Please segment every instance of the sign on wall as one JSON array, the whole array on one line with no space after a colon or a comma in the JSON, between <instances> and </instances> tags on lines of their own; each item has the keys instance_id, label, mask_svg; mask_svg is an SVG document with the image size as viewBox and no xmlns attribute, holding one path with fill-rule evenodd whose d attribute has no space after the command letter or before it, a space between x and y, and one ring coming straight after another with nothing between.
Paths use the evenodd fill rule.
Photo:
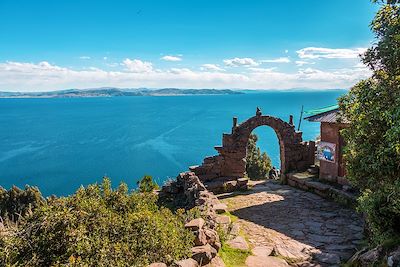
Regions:
<instances>
[{"instance_id":1,"label":"sign on wall","mask_svg":"<svg viewBox=\"0 0 400 267\"><path fill-rule=\"evenodd\" d=\"M322 160L334 163L335 162L335 158L336 144L327 142L320 142L317 149L317 158L320 160Z\"/></svg>"}]
</instances>

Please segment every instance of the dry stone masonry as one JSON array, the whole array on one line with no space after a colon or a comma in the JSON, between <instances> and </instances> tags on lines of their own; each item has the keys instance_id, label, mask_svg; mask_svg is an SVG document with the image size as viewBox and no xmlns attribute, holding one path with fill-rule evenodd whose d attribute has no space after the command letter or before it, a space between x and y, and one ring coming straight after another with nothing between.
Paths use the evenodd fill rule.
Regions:
<instances>
[{"instance_id":1,"label":"dry stone masonry","mask_svg":"<svg viewBox=\"0 0 400 267\"><path fill-rule=\"evenodd\" d=\"M185 227L194 233L195 239L191 258L176 262L175 266L187 267L188 266L203 266L209 264L208 266L220 267L224 266L222 260L216 255L221 246L219 236L216 230L218 226L224 229L228 229L230 225L230 217L219 214L226 212L227 206L221 203L215 195L207 190L198 177L192 172L183 172L178 175L175 181L172 181L163 186L159 194L159 198L163 205L171 205L176 208L180 208L191 209L197 207L201 213L202 218L197 218L185 223Z\"/></svg>"},{"instance_id":2,"label":"dry stone masonry","mask_svg":"<svg viewBox=\"0 0 400 267\"><path fill-rule=\"evenodd\" d=\"M269 126L274 130L278 138L280 147L281 174L283 179L286 179L286 174L292 171L304 171L314 163L315 142L311 141L307 142L302 142L302 132L297 132L293 123L292 116L289 123L277 118L261 114L261 110L257 109L256 115L250 118L237 126L237 118L233 117L233 126L230 134L223 134L222 145L214 148L218 151L218 155L205 158L201 166L190 166L190 170L194 172L212 191L231 191L246 186L247 181L242 179L246 174L246 151L247 145L250 135L255 128L262 126ZM225 190L218 190L223 186Z\"/></svg>"}]
</instances>

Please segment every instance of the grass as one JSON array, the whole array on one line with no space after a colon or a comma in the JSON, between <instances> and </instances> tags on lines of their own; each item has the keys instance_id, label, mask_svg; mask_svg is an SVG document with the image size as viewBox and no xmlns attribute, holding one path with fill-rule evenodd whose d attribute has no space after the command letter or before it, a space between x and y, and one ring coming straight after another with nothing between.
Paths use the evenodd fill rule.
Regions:
<instances>
[{"instance_id":1,"label":"grass","mask_svg":"<svg viewBox=\"0 0 400 267\"><path fill-rule=\"evenodd\" d=\"M236 222L238 219L238 217L232 214L228 211L225 212L220 215L224 215L230 217L232 223Z\"/></svg>"},{"instance_id":2,"label":"grass","mask_svg":"<svg viewBox=\"0 0 400 267\"><path fill-rule=\"evenodd\" d=\"M248 250L244 250L234 249L225 244L223 244L223 245L219 252L219 255L222 259L227 267L236 267L245 266L245 262L247 257L251 255L251 252Z\"/></svg>"}]
</instances>

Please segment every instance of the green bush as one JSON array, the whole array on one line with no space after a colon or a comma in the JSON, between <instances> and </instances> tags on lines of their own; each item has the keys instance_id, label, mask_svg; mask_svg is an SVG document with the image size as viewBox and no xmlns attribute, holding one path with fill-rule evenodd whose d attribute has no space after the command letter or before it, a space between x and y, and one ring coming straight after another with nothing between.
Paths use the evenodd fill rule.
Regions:
<instances>
[{"instance_id":1,"label":"green bush","mask_svg":"<svg viewBox=\"0 0 400 267\"><path fill-rule=\"evenodd\" d=\"M371 241L376 244L382 243L386 238L400 236L400 102L400 0L391 0L383 4L370 25L376 36L376 42L373 47L369 48L362 57L364 63L371 68L373 73L372 77L359 83L352 88L349 93L340 99L339 104L344 117L350 121L350 126L342 132L346 141L345 155L348 177L361 191L362 195L359 199L359 209L365 213L371 236Z\"/></svg>"},{"instance_id":2,"label":"green bush","mask_svg":"<svg viewBox=\"0 0 400 267\"><path fill-rule=\"evenodd\" d=\"M35 210L32 215L27 216L24 223L16 230L0 236L0 266L11 266L15 265L30 266L145 266L154 261L169 263L174 260L190 256L190 251L193 241L193 234L184 228L183 216L174 214L168 209L156 206L157 196L153 193L128 192L127 184L121 184L115 191L111 187L110 180L106 178L100 185L96 184L81 188L74 194L68 197L60 198L53 198Z\"/></svg>"},{"instance_id":3,"label":"green bush","mask_svg":"<svg viewBox=\"0 0 400 267\"><path fill-rule=\"evenodd\" d=\"M265 152L261 153L260 149L257 145L258 138L256 134L251 134L247 145L246 166L246 172L248 177L255 180L260 179L266 179L272 166L271 160Z\"/></svg>"}]
</instances>

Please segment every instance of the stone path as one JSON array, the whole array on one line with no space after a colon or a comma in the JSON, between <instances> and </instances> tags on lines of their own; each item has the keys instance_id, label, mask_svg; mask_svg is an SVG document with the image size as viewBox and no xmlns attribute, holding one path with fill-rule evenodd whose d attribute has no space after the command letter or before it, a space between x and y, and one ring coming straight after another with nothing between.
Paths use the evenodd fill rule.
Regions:
<instances>
[{"instance_id":1,"label":"stone path","mask_svg":"<svg viewBox=\"0 0 400 267\"><path fill-rule=\"evenodd\" d=\"M363 236L363 224L361 219L354 211L345 208L333 202L324 199L314 194L270 181L256 185L250 192L231 195L219 195L220 200L227 204L229 211L239 218L236 222L241 228L253 248L263 247L272 251L272 255L278 256L285 259L292 266L339 266L340 261L345 261L352 255Z\"/></svg>"}]
</instances>

